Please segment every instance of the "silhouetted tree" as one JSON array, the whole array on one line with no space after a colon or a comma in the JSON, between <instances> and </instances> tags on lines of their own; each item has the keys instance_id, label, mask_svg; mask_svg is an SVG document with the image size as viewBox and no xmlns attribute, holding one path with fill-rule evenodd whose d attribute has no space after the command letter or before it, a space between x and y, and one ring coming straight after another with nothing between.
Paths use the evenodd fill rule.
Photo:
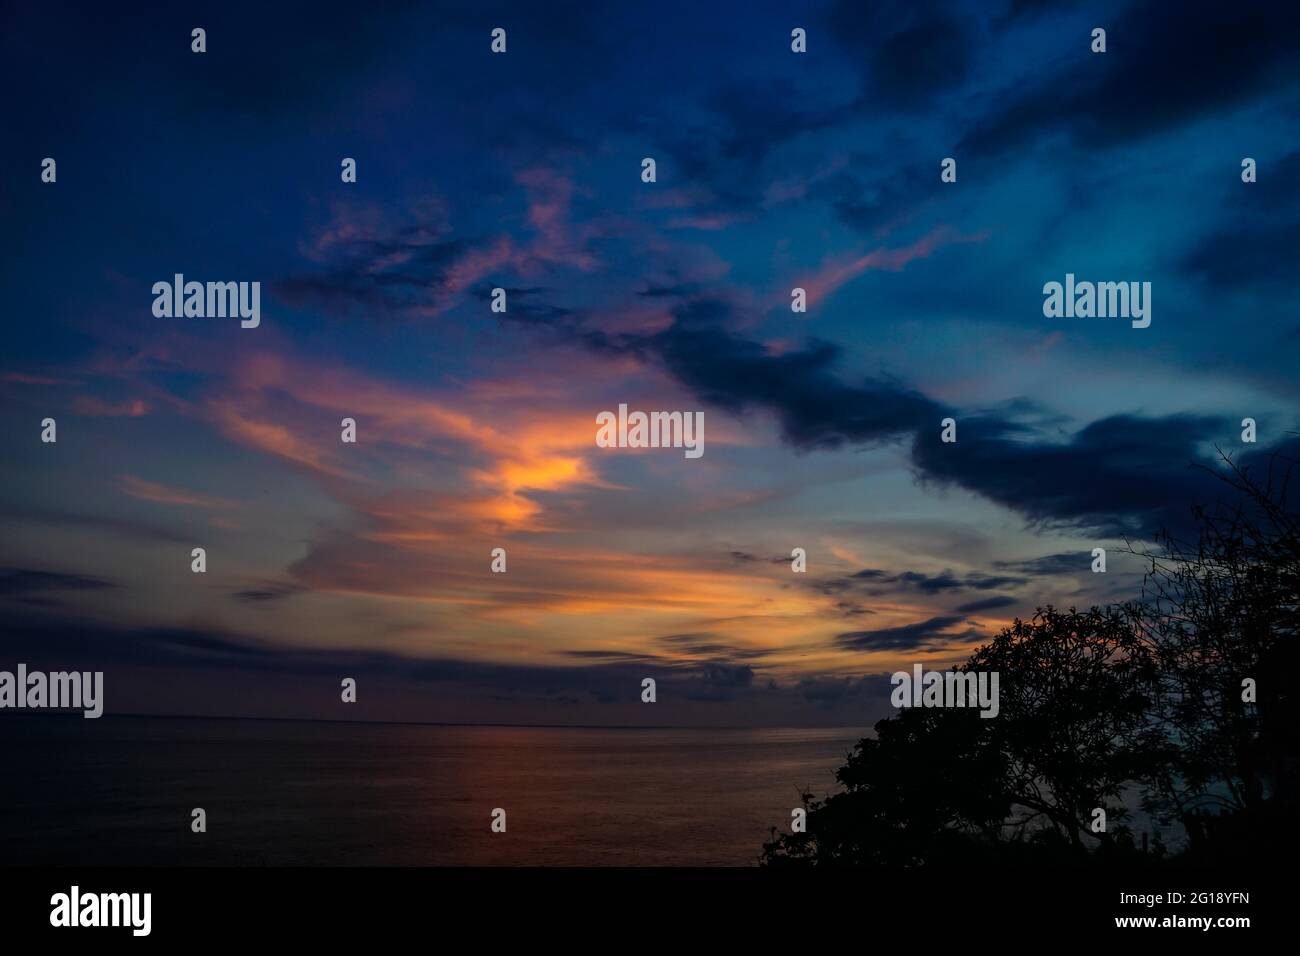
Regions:
<instances>
[{"instance_id":1,"label":"silhouetted tree","mask_svg":"<svg viewBox=\"0 0 1300 956\"><path fill-rule=\"evenodd\" d=\"M1000 713L986 720L974 709L907 709L876 724L876 737L862 740L836 775L844 791L819 800L805 793L808 833L777 835L763 847L766 865L882 863L916 865L948 861L1084 858L1094 806L1107 809L1108 834L1100 837L1098 860L1144 852L1147 859L1164 858L1164 845L1138 851L1123 823L1122 791L1133 782L1148 787L1148 807L1182 821L1193 840L1193 856L1292 850L1296 845L1298 720L1291 682L1300 662L1300 517L1288 481L1293 460L1275 455L1260 478L1225 457L1222 474L1231 501L1193 509L1200 530L1191 542L1163 533L1150 548L1132 551L1150 561L1140 601L1085 611L1040 608L1030 621L1017 620L975 653L960 670L1000 673ZM1243 700L1243 680L1256 683L1257 701ZM1201 810L1214 803L1224 812L1207 820Z\"/></svg>"},{"instance_id":2,"label":"silhouetted tree","mask_svg":"<svg viewBox=\"0 0 1300 956\"><path fill-rule=\"evenodd\" d=\"M1142 765L1145 664L1133 655L1140 650L1120 610L1057 611L1048 607L1027 622L1018 620L961 667L962 672L999 671L1000 713L990 719L969 708L908 708L875 724L876 737L862 740L836 777L845 790L819 802L806 795L808 833L778 835L764 847L765 862L924 864L993 850L1005 840L1028 840L1041 848L1082 853L1093 807L1105 805L1109 816L1120 817L1124 811L1113 798ZM1056 841L1042 833L1041 819L1054 830Z\"/></svg>"},{"instance_id":3,"label":"silhouetted tree","mask_svg":"<svg viewBox=\"0 0 1300 956\"><path fill-rule=\"evenodd\" d=\"M1135 636L1127 615L1119 608L1060 611L1050 607L1038 611L1030 621L1017 620L989 643L977 650L966 667L979 671L998 671L1001 676L1001 709L991 732L1007 767L1002 790L1020 813L1012 822L1023 827L1043 817L1078 851L1083 851L1094 807L1106 808L1108 820L1122 818L1126 812L1118 800L1124 785L1137 779L1146 767L1152 738L1145 719L1149 704L1150 664Z\"/></svg>"},{"instance_id":4,"label":"silhouetted tree","mask_svg":"<svg viewBox=\"0 0 1300 956\"><path fill-rule=\"evenodd\" d=\"M1235 833L1219 833L1219 843L1251 852L1293 830L1296 790L1297 716L1290 680L1297 664L1297 635L1300 630L1300 516L1288 482L1294 460L1275 455L1258 478L1225 455L1221 478L1232 493L1228 502L1196 509L1199 532L1193 541L1163 533L1154 547L1135 551L1149 561L1142 600L1132 605L1138 633L1156 666L1154 722L1164 736L1166 759L1152 764L1150 806L1163 816L1180 818L1196 841L1206 840L1203 811L1210 806L1234 821ZM1243 680L1255 681L1257 702L1243 700Z\"/></svg>"},{"instance_id":5,"label":"silhouetted tree","mask_svg":"<svg viewBox=\"0 0 1300 956\"><path fill-rule=\"evenodd\" d=\"M969 855L973 843L994 841L1009 809L998 785L1004 774L998 751L989 745L989 721L980 718L975 710L913 708L875 724L876 737L861 740L835 777L846 790L819 802L809 794L802 795L808 814L808 832L777 835L763 848L768 864L799 862L910 865Z\"/></svg>"}]
</instances>

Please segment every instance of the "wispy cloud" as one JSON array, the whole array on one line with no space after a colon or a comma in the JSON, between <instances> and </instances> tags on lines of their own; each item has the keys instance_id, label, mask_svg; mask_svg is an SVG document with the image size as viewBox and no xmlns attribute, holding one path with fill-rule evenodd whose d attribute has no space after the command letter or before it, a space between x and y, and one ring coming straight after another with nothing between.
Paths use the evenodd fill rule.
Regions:
<instances>
[{"instance_id":1,"label":"wispy cloud","mask_svg":"<svg viewBox=\"0 0 1300 956\"><path fill-rule=\"evenodd\" d=\"M119 485L123 492L135 498L160 504L207 509L240 509L244 503L235 500L195 494L157 482L146 480L129 474L119 477Z\"/></svg>"}]
</instances>

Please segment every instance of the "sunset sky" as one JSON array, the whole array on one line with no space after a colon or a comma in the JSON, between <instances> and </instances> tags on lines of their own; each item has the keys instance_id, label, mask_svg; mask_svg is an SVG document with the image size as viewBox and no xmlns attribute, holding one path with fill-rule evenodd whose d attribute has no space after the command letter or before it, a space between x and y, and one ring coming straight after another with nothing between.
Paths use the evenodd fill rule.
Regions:
<instances>
[{"instance_id":1,"label":"sunset sky","mask_svg":"<svg viewBox=\"0 0 1300 956\"><path fill-rule=\"evenodd\" d=\"M1300 8L1288 3L884 3L821 4L220 4L89 13L42 2L6 12L0 51L9 98L2 174L4 345L0 358L2 667L104 669L106 712L580 724L865 725L888 712L888 671L948 665L1036 604L1087 605L1136 596L1141 566L1114 553L1126 536L1185 526L1190 502L1212 498L1214 444L1250 460L1296 438L1300 358ZM597 448L595 415L618 407L705 412L705 452ZM1065 278L1153 283L1150 328L1113 318L1045 319L1042 286ZM151 286L181 273L193 280L262 282L260 327L229 318L155 318ZM358 703L339 702L341 678L358 679ZM1110 550L1106 575L1089 571L1094 546ZM190 573L190 548L207 549L207 574ZM640 703L641 678L658 680L658 703ZM191 28L206 28L208 53L190 53ZM339 441L341 418L357 419L357 444ZM491 288L507 289L508 313L490 312ZM940 183L940 160L957 159L957 183ZM58 443L40 442L42 418L57 419ZM1258 421L1258 444L1240 443L1245 416ZM488 49L495 26L508 30L507 54ZM807 54L790 52L792 28L807 29ZM793 287L808 290L808 313L791 313ZM340 182L342 158L357 159L358 182ZM1258 161L1258 183L1241 182L1242 158ZM807 549L808 573L791 572L793 547ZM938 440L946 416L958 420L955 445ZM507 549L508 573L488 569L495 547ZM45 156L57 159L57 183L39 181ZM656 158L657 183L641 182L642 158ZM1096 26L1109 34L1106 54L1089 51Z\"/></svg>"}]
</instances>

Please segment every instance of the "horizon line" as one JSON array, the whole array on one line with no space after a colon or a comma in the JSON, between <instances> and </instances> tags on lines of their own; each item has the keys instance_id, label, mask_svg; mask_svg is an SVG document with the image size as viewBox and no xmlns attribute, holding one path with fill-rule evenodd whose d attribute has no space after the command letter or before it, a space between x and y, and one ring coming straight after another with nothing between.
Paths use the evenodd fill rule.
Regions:
<instances>
[{"instance_id":1,"label":"horizon line","mask_svg":"<svg viewBox=\"0 0 1300 956\"><path fill-rule=\"evenodd\" d=\"M851 730L862 733L866 731L858 724L806 725L621 725L599 724L533 724L485 722L481 723L442 721L338 718L282 717L234 715L174 714L143 713L105 713L95 720L101 720L107 717L173 720L222 720L393 725L527 729L658 730ZM54 718L76 716L75 712L23 709L28 718Z\"/></svg>"}]
</instances>

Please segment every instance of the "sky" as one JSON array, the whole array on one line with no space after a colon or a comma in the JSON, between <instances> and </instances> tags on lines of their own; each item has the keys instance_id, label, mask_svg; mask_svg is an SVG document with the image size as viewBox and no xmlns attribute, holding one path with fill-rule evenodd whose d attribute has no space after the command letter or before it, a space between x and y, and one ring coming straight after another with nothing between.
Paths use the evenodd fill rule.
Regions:
<instances>
[{"instance_id":1,"label":"sky","mask_svg":"<svg viewBox=\"0 0 1300 956\"><path fill-rule=\"evenodd\" d=\"M4 345L0 355L0 667L103 669L106 712L543 724L865 726L889 712L889 672L955 665L1017 615L1137 597L1141 563L1116 551L1161 529L1187 529L1191 505L1217 497L1216 447L1249 464L1296 443L1300 200L1300 7L1290 3L1110 2L849 3L147 4L124 10L47 2L6 5L0 49L8 101L0 189ZM704 412L705 453L596 446L596 415L619 408ZM261 321L154 316L152 286L180 273L190 280L261 282ZM1151 282L1151 319L1045 317L1043 285L1070 274L1089 281ZM1108 549L1107 573L1091 572L1094 547ZM357 680L357 703L340 701L342 678ZM191 572L191 548L206 549L207 572ZM342 418L356 419L357 442L340 441ZM491 289L506 289L507 312L491 311ZM506 549L507 572L491 572L492 549ZM191 52L192 28L206 30L206 53ZM643 678L657 680L655 704L641 702ZM1257 421L1257 443L1242 443L1244 417ZM56 182L41 182L43 158L57 160ZM956 182L940 181L943 158L956 159ZM40 440L44 418L57 420L57 442ZM807 291L807 312L791 311L793 288ZM491 52L493 28L506 30L506 53ZM356 183L341 181L343 158L356 159ZM1243 158L1256 160L1257 182L1242 182Z\"/></svg>"}]
</instances>

